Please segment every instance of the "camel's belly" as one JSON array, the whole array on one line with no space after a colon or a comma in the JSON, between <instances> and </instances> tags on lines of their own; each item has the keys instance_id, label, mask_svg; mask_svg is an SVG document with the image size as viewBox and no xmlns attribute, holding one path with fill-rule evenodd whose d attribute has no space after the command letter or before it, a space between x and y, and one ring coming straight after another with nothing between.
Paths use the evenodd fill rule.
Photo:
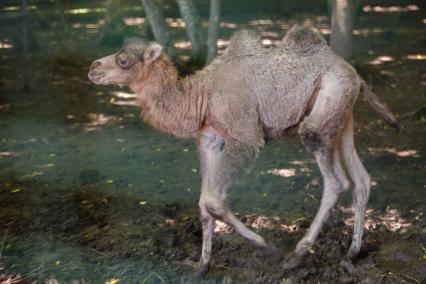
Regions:
<instances>
[{"instance_id":1,"label":"camel's belly","mask_svg":"<svg viewBox=\"0 0 426 284\"><path fill-rule=\"evenodd\" d=\"M257 89L256 94L258 105L260 119L266 136L270 138L274 138L295 127L299 124L305 115L309 107L310 101L315 91L318 75L317 73L316 76L310 75L287 74L286 76L282 76L275 78L273 84Z\"/></svg>"}]
</instances>

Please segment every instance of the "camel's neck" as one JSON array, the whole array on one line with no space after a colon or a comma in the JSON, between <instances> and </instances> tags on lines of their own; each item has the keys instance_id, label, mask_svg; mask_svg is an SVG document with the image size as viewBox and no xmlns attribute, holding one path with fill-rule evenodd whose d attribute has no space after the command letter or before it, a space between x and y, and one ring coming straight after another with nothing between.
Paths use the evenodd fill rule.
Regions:
<instances>
[{"instance_id":1,"label":"camel's neck","mask_svg":"<svg viewBox=\"0 0 426 284\"><path fill-rule=\"evenodd\" d=\"M143 109L144 118L156 128L162 131L181 137L195 137L203 122L205 111L204 97L196 90L188 80L184 81L180 80L176 70L172 63L166 58L160 58L148 66L142 68L150 68L150 70L141 70L139 73L139 78L133 82L130 86L137 96Z\"/></svg>"}]
</instances>

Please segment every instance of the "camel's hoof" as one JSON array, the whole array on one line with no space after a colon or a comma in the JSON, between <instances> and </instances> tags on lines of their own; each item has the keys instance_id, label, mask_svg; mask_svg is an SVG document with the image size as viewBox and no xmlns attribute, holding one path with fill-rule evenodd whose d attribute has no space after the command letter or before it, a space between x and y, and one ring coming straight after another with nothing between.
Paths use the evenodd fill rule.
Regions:
<instances>
[{"instance_id":1,"label":"camel's hoof","mask_svg":"<svg viewBox=\"0 0 426 284\"><path fill-rule=\"evenodd\" d=\"M347 254L347 257L352 260L355 260L359 254L360 248L351 246Z\"/></svg>"},{"instance_id":2,"label":"camel's hoof","mask_svg":"<svg viewBox=\"0 0 426 284\"><path fill-rule=\"evenodd\" d=\"M283 269L287 270L295 268L301 264L304 258L305 254L299 254L295 252L292 252L287 256L282 265Z\"/></svg>"},{"instance_id":3,"label":"camel's hoof","mask_svg":"<svg viewBox=\"0 0 426 284\"><path fill-rule=\"evenodd\" d=\"M268 244L264 247L260 247L260 249L264 255L266 257L275 263L276 263L280 262L283 258L283 256L280 250L273 244Z\"/></svg>"},{"instance_id":4,"label":"camel's hoof","mask_svg":"<svg viewBox=\"0 0 426 284\"><path fill-rule=\"evenodd\" d=\"M197 281L201 281L209 271L210 269L210 265L208 264L203 264L205 265L200 265L194 275L194 280Z\"/></svg>"}]
</instances>

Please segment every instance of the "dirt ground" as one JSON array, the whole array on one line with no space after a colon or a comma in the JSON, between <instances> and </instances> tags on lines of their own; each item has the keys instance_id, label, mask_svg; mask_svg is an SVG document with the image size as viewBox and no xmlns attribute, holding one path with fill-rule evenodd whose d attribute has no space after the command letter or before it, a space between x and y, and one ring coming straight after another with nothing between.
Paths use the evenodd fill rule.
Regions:
<instances>
[{"instance_id":1,"label":"dirt ground","mask_svg":"<svg viewBox=\"0 0 426 284\"><path fill-rule=\"evenodd\" d=\"M194 265L200 256L201 232L197 206L200 182L198 159L193 141L181 140L159 133L143 123L133 97L128 90L93 86L86 78L87 69L93 59L109 53L117 47L100 47L92 39L101 35L100 12L66 14L70 29L65 33L59 23L47 25L56 15L47 5L40 8L40 17L34 19L33 31L38 43L30 58L30 93L24 94L20 91L21 77L19 49L0 49L0 284L12 279L18 283L191 283ZM411 2L400 1L401 12L366 10L360 14L355 26L355 59L351 61L383 101L389 105L403 125L402 133L395 133L380 120L361 97L355 111L357 149L373 181L362 251L358 259L352 262L345 258L352 230L351 192L344 194L304 263L294 270L286 271L263 255L224 224L217 224L213 250L214 265L202 283L426 283L426 222L424 216L426 200L426 118L421 108L426 105L426 70L424 48L426 41L424 8L416 2L418 10L408 9ZM284 255L290 252L306 231L319 205L322 185L319 172L312 156L304 150L297 135L267 144L255 167L235 184L229 195L230 207L244 223L281 249ZM248 27L258 29L267 45L279 39L294 22L309 18L327 37L328 21L325 10L302 9L296 14L283 17L280 11L264 13L254 6L236 16L224 15L222 31L224 43L237 28ZM173 30L176 41L183 40L185 30L181 27ZM371 1L374 8L387 6L384 1ZM181 61L181 72L186 73L192 68ZM136 17L140 10L128 8L131 17ZM69 10L81 8L77 0ZM179 50L184 59L189 50Z\"/></svg>"},{"instance_id":2,"label":"dirt ground","mask_svg":"<svg viewBox=\"0 0 426 284\"><path fill-rule=\"evenodd\" d=\"M147 203L142 206L133 199L112 197L99 188L90 186L73 189L53 189L35 184L15 184L10 181L3 181L7 186L0 192L2 203L0 225L7 230L2 243L2 251L7 253L3 260L5 265L4 271L29 271L21 274L22 283L31 283L35 279L56 279L61 283L97 283L119 278L120 283L192 283L192 269L200 254L201 230L197 209L193 204L171 203ZM426 278L426 266L424 247L426 240L425 225L420 213L411 220L402 219L397 210L390 209L384 214L369 211L362 253L354 263L344 258L350 243L351 227L351 213L339 207L326 225L317 242L303 264L298 268L288 271L281 269L280 264L271 262L241 238L235 235L229 227L218 224L214 244L214 266L203 283L423 283ZM252 214L239 216L245 224L260 232L268 240L273 242L286 253L290 252L309 224L308 220L302 219L291 221ZM21 192L9 193L19 187ZM2 274L4 280L8 275Z\"/></svg>"}]
</instances>

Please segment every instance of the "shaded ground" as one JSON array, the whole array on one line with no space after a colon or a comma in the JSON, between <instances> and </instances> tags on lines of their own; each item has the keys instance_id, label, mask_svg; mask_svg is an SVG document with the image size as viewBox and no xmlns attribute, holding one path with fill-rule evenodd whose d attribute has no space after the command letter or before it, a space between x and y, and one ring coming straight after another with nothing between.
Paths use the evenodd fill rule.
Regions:
<instances>
[{"instance_id":1,"label":"shaded ground","mask_svg":"<svg viewBox=\"0 0 426 284\"><path fill-rule=\"evenodd\" d=\"M0 254L1 258L0 273L21 275L22 283L55 279L62 283L102 283L119 279L119 283L185 283L190 281L193 263L198 259L201 242L201 232L197 204L200 182L196 150L192 141L180 140L158 133L142 123L132 96L125 91L93 86L85 77L90 61L116 48L100 47L95 39L101 32L102 13L95 12L66 14L70 29L67 34L59 24L45 24L58 19L48 5L39 9L43 17L34 19L33 31L40 47L32 52L30 73L32 92L24 95L19 91L20 79L19 52L13 49L0 48ZM388 129L361 98L356 110L358 150L374 182L362 255L353 264L344 259L350 240L351 231L350 192L344 196L305 263L300 268L285 272L277 265L271 263L245 241L220 224L214 243L214 266L204 283L421 283L426 281L426 237L424 211L426 200L426 127L421 118L413 115L425 103L426 72L424 46L426 39L423 6L417 6L419 10L400 12L366 12L360 14L355 33L356 67L397 114L405 129L399 135ZM319 173L311 155L305 152L296 136L266 146L256 166L234 186L230 193L230 206L244 222L288 254L302 236L319 205L321 186ZM273 11L264 5L261 12L254 4L238 16L224 15L222 43L238 28L248 26L260 30L266 46L280 39L294 21L309 18L327 35L328 27L325 9L312 11L302 7L295 16L286 14L281 10ZM177 42L184 40L184 32L181 26L173 31ZM126 16L136 18L140 10L128 8ZM143 27L128 26L135 32L144 32ZM69 11L80 11L78 3L69 7ZM403 9L414 3L401 1ZM8 33L5 42L15 43ZM180 49L183 57L189 50ZM377 0L374 5L385 5Z\"/></svg>"},{"instance_id":2,"label":"shaded ground","mask_svg":"<svg viewBox=\"0 0 426 284\"><path fill-rule=\"evenodd\" d=\"M1 225L7 228L2 245L6 270L21 274L25 280L54 278L63 283L97 283L111 279L121 279L121 283L136 283L146 279L145 283L186 283L191 281L191 266L199 257L201 230L195 206L178 203L160 204L152 202L146 204L135 202L139 198L111 197L102 189L91 186L74 189L52 189L35 183L18 185L6 182L7 186L0 192L3 205L1 212ZM403 219L396 210L389 210L385 213L370 212L367 223L370 229L366 232L361 258L352 264L344 258L350 242L350 229L341 221L350 217L345 210L339 209L324 230L313 250L301 267L284 273L278 264L271 263L223 224L219 224L214 246L215 265L205 283L309 283L314 282L329 283L337 281L341 283L419 283L425 279L424 245L426 241L424 222L420 220L419 214L410 220ZM292 221L253 214L241 217L245 224L258 229L261 234L287 252L292 249L309 224L303 219ZM23 191L9 194L18 187Z\"/></svg>"}]
</instances>

